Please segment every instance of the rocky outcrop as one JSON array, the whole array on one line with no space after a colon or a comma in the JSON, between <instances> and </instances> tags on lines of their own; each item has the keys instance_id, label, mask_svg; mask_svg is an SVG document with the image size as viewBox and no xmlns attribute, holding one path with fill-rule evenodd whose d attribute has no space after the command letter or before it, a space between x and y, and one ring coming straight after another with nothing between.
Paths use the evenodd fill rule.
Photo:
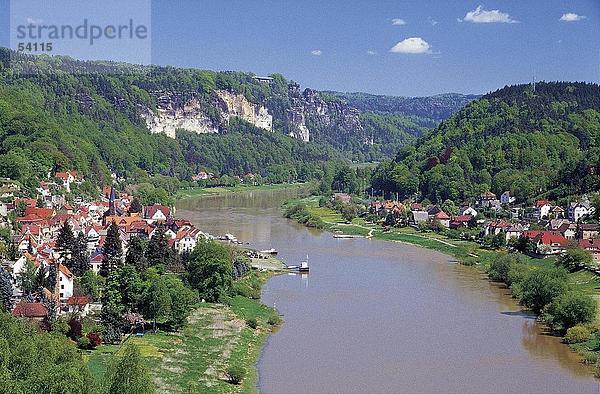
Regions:
<instances>
[{"instance_id":1,"label":"rocky outcrop","mask_svg":"<svg viewBox=\"0 0 600 394\"><path fill-rule=\"evenodd\" d=\"M153 133L161 133L175 139L177 129L181 129L200 134L225 132L232 117L238 117L262 129L272 131L273 118L264 106L251 103L242 95L220 90L214 92L212 97L208 102L204 101L192 94L155 92L151 94L156 98L157 104L156 112L145 106L140 107L138 112L145 122L148 129ZM220 118L216 120L208 116L209 106L217 109Z\"/></svg>"},{"instance_id":2,"label":"rocky outcrop","mask_svg":"<svg viewBox=\"0 0 600 394\"><path fill-rule=\"evenodd\" d=\"M236 116L258 127L272 132L273 122L273 118L265 106L250 103L244 95L236 94L222 90L215 91L217 107L219 109L222 117L228 122L230 118Z\"/></svg>"},{"instance_id":3,"label":"rocky outcrop","mask_svg":"<svg viewBox=\"0 0 600 394\"><path fill-rule=\"evenodd\" d=\"M358 110L338 101L325 101L319 92L308 88L301 92L298 84L291 83L288 88L288 93L291 105L287 112L288 135L302 140L307 142L315 140L317 136L315 134L322 133L361 134L363 129L359 117L360 113ZM329 138L335 138L335 136L328 135Z\"/></svg>"}]
</instances>

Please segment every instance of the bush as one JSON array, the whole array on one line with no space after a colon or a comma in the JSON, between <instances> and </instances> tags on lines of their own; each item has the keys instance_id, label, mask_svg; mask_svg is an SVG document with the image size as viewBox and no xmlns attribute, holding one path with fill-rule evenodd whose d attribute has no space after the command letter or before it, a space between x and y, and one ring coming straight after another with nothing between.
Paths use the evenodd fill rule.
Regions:
<instances>
[{"instance_id":1,"label":"bush","mask_svg":"<svg viewBox=\"0 0 600 394\"><path fill-rule=\"evenodd\" d=\"M563 269L547 269L543 268L534 270L528 273L520 284L519 301L524 305L531 309L538 314L557 297L565 293L567 289L567 272ZM578 324L576 323L564 328Z\"/></svg>"},{"instance_id":2,"label":"bush","mask_svg":"<svg viewBox=\"0 0 600 394\"><path fill-rule=\"evenodd\" d=\"M86 337L80 337L77 342L77 346L81 349L90 349L90 340Z\"/></svg>"},{"instance_id":3,"label":"bush","mask_svg":"<svg viewBox=\"0 0 600 394\"><path fill-rule=\"evenodd\" d=\"M234 384L240 384L244 378L246 374L246 370L243 367L239 366L230 366L227 370L228 379L229 383Z\"/></svg>"},{"instance_id":4,"label":"bush","mask_svg":"<svg viewBox=\"0 0 600 394\"><path fill-rule=\"evenodd\" d=\"M254 318L250 318L246 320L246 323L250 328L255 329L258 327L258 323L256 319Z\"/></svg>"},{"instance_id":5,"label":"bush","mask_svg":"<svg viewBox=\"0 0 600 394\"><path fill-rule=\"evenodd\" d=\"M69 330L66 335L73 340L76 341L80 338L82 337L82 325L80 321L76 319L72 319L68 322Z\"/></svg>"},{"instance_id":6,"label":"bush","mask_svg":"<svg viewBox=\"0 0 600 394\"><path fill-rule=\"evenodd\" d=\"M572 344L584 342L590 339L591 333L589 329L584 326L578 325L567 329L566 334L563 339L566 344Z\"/></svg>"},{"instance_id":7,"label":"bush","mask_svg":"<svg viewBox=\"0 0 600 394\"><path fill-rule=\"evenodd\" d=\"M86 337L89 341L89 345L91 349L93 349L100 345L102 343L102 339L100 335L99 334L94 332L91 332L87 334Z\"/></svg>"},{"instance_id":8,"label":"bush","mask_svg":"<svg viewBox=\"0 0 600 394\"><path fill-rule=\"evenodd\" d=\"M509 273L512 267L517 264L518 260L512 255L508 254L504 254L499 256L493 260L488 270L488 276L491 280L496 281L503 282L509 285Z\"/></svg>"},{"instance_id":9,"label":"bush","mask_svg":"<svg viewBox=\"0 0 600 394\"><path fill-rule=\"evenodd\" d=\"M590 323L594 320L596 313L596 302L592 296L578 292L570 291L556 297L548 306L544 318L554 329L561 330L567 330L576 325ZM588 332L591 330L585 328Z\"/></svg>"},{"instance_id":10,"label":"bush","mask_svg":"<svg viewBox=\"0 0 600 394\"><path fill-rule=\"evenodd\" d=\"M281 317L277 314L274 313L274 314L269 317L267 323L272 326L278 326L280 325L282 321Z\"/></svg>"},{"instance_id":11,"label":"bush","mask_svg":"<svg viewBox=\"0 0 600 394\"><path fill-rule=\"evenodd\" d=\"M588 351L587 351L583 353L583 363L589 365L596 364L600 359L600 354L596 352Z\"/></svg>"}]
</instances>

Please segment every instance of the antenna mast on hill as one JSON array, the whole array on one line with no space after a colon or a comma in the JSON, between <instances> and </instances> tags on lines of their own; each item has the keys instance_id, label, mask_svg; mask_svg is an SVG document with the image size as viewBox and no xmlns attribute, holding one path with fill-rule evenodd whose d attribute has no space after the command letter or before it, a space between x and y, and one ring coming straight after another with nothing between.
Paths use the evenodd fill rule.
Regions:
<instances>
[{"instance_id":1,"label":"antenna mast on hill","mask_svg":"<svg viewBox=\"0 0 600 394\"><path fill-rule=\"evenodd\" d=\"M533 93L535 93L536 84L535 75L535 71L533 74L533 78L532 83Z\"/></svg>"}]
</instances>

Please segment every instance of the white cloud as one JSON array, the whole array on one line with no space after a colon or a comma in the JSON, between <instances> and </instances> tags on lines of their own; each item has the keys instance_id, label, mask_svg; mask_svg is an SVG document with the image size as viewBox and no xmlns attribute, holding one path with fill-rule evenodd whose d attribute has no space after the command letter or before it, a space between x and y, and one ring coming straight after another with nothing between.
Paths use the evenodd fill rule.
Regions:
<instances>
[{"instance_id":1,"label":"white cloud","mask_svg":"<svg viewBox=\"0 0 600 394\"><path fill-rule=\"evenodd\" d=\"M428 22L433 26L437 25L438 23L438 21L437 21L430 16L428 18Z\"/></svg>"},{"instance_id":2,"label":"white cloud","mask_svg":"<svg viewBox=\"0 0 600 394\"><path fill-rule=\"evenodd\" d=\"M399 42L393 47L389 51L393 53L414 54L424 54L431 53L431 46L426 41L419 37L411 37Z\"/></svg>"},{"instance_id":3,"label":"white cloud","mask_svg":"<svg viewBox=\"0 0 600 394\"><path fill-rule=\"evenodd\" d=\"M507 13L502 12L499 10L485 10L481 4L476 9L468 12L466 14L462 21L476 23L519 23L515 20Z\"/></svg>"},{"instance_id":4,"label":"white cloud","mask_svg":"<svg viewBox=\"0 0 600 394\"><path fill-rule=\"evenodd\" d=\"M569 22L574 22L579 21L586 18L585 16L574 13L568 12L570 13L565 13L561 16L560 21Z\"/></svg>"},{"instance_id":5,"label":"white cloud","mask_svg":"<svg viewBox=\"0 0 600 394\"><path fill-rule=\"evenodd\" d=\"M312 49L311 54L315 56L319 56L322 55L322 51L318 49L314 50L313 51Z\"/></svg>"},{"instance_id":6,"label":"white cloud","mask_svg":"<svg viewBox=\"0 0 600 394\"><path fill-rule=\"evenodd\" d=\"M392 25L406 25L406 23L403 19L397 18L391 19Z\"/></svg>"},{"instance_id":7,"label":"white cloud","mask_svg":"<svg viewBox=\"0 0 600 394\"><path fill-rule=\"evenodd\" d=\"M369 55L376 55L377 53L376 51L372 50L368 50L367 53Z\"/></svg>"}]
</instances>

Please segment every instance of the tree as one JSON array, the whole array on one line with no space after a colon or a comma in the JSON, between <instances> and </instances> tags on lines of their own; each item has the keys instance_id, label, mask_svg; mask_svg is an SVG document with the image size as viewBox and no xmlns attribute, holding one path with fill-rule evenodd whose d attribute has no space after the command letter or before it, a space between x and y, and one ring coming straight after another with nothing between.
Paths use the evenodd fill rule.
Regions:
<instances>
[{"instance_id":1,"label":"tree","mask_svg":"<svg viewBox=\"0 0 600 394\"><path fill-rule=\"evenodd\" d=\"M95 391L93 380L82 356L73 344L65 336L41 332L37 327L26 322L14 318L6 313L0 313L0 391L4 393L73 393L90 394Z\"/></svg>"},{"instance_id":2,"label":"tree","mask_svg":"<svg viewBox=\"0 0 600 394\"><path fill-rule=\"evenodd\" d=\"M128 248L125 259L125 264L135 266L138 271L143 273L148 267L148 263L146 257L145 258L146 243L141 237L137 236L132 236L129 241Z\"/></svg>"},{"instance_id":3,"label":"tree","mask_svg":"<svg viewBox=\"0 0 600 394\"><path fill-rule=\"evenodd\" d=\"M531 271L519 285L520 289L520 302L531 309L538 314L542 311L544 307L551 303L557 297L565 293L567 289L567 272L561 268L549 269L543 268Z\"/></svg>"},{"instance_id":4,"label":"tree","mask_svg":"<svg viewBox=\"0 0 600 394\"><path fill-rule=\"evenodd\" d=\"M30 295L36 290L35 286L36 282L37 270L33 262L27 259L25 266L21 272L18 276L18 283L24 295Z\"/></svg>"},{"instance_id":5,"label":"tree","mask_svg":"<svg viewBox=\"0 0 600 394\"><path fill-rule=\"evenodd\" d=\"M13 293L12 278L10 274L2 267L0 267L0 311L7 312L12 309L12 297Z\"/></svg>"},{"instance_id":6,"label":"tree","mask_svg":"<svg viewBox=\"0 0 600 394\"><path fill-rule=\"evenodd\" d=\"M151 283L142 296L143 302L143 308L145 317L153 320L153 328L156 332L156 323L158 318L166 318L170 313L172 300L168 288L162 278L155 278Z\"/></svg>"},{"instance_id":7,"label":"tree","mask_svg":"<svg viewBox=\"0 0 600 394\"><path fill-rule=\"evenodd\" d=\"M559 266L561 266L572 272L581 269L585 267L590 267L593 263L593 255L588 251L584 249L577 246L569 247L566 252L559 257L556 263Z\"/></svg>"},{"instance_id":8,"label":"tree","mask_svg":"<svg viewBox=\"0 0 600 394\"><path fill-rule=\"evenodd\" d=\"M488 270L488 277L492 280L507 283L505 284L510 285L509 280L509 273L513 266L519 263L518 259L514 255L510 254L505 254L501 255L498 255L492 262Z\"/></svg>"},{"instance_id":9,"label":"tree","mask_svg":"<svg viewBox=\"0 0 600 394\"><path fill-rule=\"evenodd\" d=\"M148 244L145 256L149 266L153 266L161 264L168 267L173 257L173 249L169 246L165 226L159 225L152 236Z\"/></svg>"},{"instance_id":10,"label":"tree","mask_svg":"<svg viewBox=\"0 0 600 394\"><path fill-rule=\"evenodd\" d=\"M591 323L594 319L596 315L596 302L592 296L579 292L569 291L556 297L548 306L544 314L545 319L554 329L564 331L579 324Z\"/></svg>"},{"instance_id":11,"label":"tree","mask_svg":"<svg viewBox=\"0 0 600 394\"><path fill-rule=\"evenodd\" d=\"M75 240L73 246L71 262L72 260L72 269L74 274L79 277L83 276L90 268L90 261L89 256L87 250L87 238L81 231Z\"/></svg>"},{"instance_id":12,"label":"tree","mask_svg":"<svg viewBox=\"0 0 600 394\"><path fill-rule=\"evenodd\" d=\"M88 269L81 277L77 278L76 283L79 287L81 293L90 297L94 300L99 300L101 295L101 290L104 284L104 278L93 271Z\"/></svg>"},{"instance_id":13,"label":"tree","mask_svg":"<svg viewBox=\"0 0 600 394\"><path fill-rule=\"evenodd\" d=\"M353 219L357 216L358 211L358 207L354 204L343 204L341 207L341 212L342 216L347 223L351 223Z\"/></svg>"},{"instance_id":14,"label":"tree","mask_svg":"<svg viewBox=\"0 0 600 394\"><path fill-rule=\"evenodd\" d=\"M131 216L132 213L141 213L142 211L142 206L138 198L136 197L134 197L129 208L128 212Z\"/></svg>"},{"instance_id":15,"label":"tree","mask_svg":"<svg viewBox=\"0 0 600 394\"><path fill-rule=\"evenodd\" d=\"M174 275L165 275L162 278L170 294L171 302L170 313L168 317L168 324L175 329L178 329L184 325L194 305L198 303L199 300L197 292L184 285L180 279Z\"/></svg>"},{"instance_id":16,"label":"tree","mask_svg":"<svg viewBox=\"0 0 600 394\"><path fill-rule=\"evenodd\" d=\"M106 380L109 394L150 394L155 392L155 388L153 385L151 376L141 357L139 349L133 345L128 345L124 348L123 355L115 359L107 372Z\"/></svg>"},{"instance_id":17,"label":"tree","mask_svg":"<svg viewBox=\"0 0 600 394\"><path fill-rule=\"evenodd\" d=\"M225 246L212 241L205 240L198 243L191 255L188 263L187 272L187 280L191 287L197 290L201 296L210 302L214 302L218 300L220 296L226 294L230 289L232 285L232 255L230 249Z\"/></svg>"},{"instance_id":18,"label":"tree","mask_svg":"<svg viewBox=\"0 0 600 394\"><path fill-rule=\"evenodd\" d=\"M130 312L136 310L142 293L142 282L138 273L132 265L125 265L110 274L106 281L105 289L104 293L110 298L105 301L110 308L122 312Z\"/></svg>"},{"instance_id":19,"label":"tree","mask_svg":"<svg viewBox=\"0 0 600 394\"><path fill-rule=\"evenodd\" d=\"M109 227L103 248L103 258L100 270L100 274L105 277L107 277L122 265L121 256L122 258L122 246L120 236L120 232L117 224L113 221Z\"/></svg>"},{"instance_id":20,"label":"tree","mask_svg":"<svg viewBox=\"0 0 600 394\"><path fill-rule=\"evenodd\" d=\"M66 219L60 229L56 241L56 247L59 254L59 261L70 269L72 269L72 261L73 251L75 247L75 238L70 225Z\"/></svg>"}]
</instances>

